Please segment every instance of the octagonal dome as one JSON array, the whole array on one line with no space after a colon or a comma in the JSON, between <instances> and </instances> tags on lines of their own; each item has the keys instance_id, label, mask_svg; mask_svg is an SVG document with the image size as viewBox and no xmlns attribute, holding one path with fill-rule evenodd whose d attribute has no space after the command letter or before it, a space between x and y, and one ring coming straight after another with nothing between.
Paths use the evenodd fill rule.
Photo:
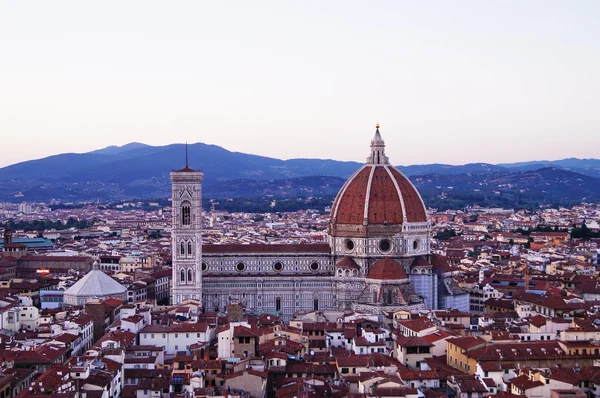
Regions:
<instances>
[{"instance_id":1,"label":"octagonal dome","mask_svg":"<svg viewBox=\"0 0 600 398\"><path fill-rule=\"evenodd\" d=\"M330 233L334 236L352 235L356 232L361 235L365 234L369 228L374 232L379 231L386 233L399 231L401 226L408 223L427 223L427 212L422 198L410 180L390 164L384 152L385 146L377 126L375 136L371 142L371 154L367 159L367 163L358 170L348 179L339 192L332 207L330 222Z\"/></svg>"},{"instance_id":2,"label":"octagonal dome","mask_svg":"<svg viewBox=\"0 0 600 398\"><path fill-rule=\"evenodd\" d=\"M73 285L64 292L64 304L74 306L83 305L91 298L102 298L113 297L125 300L127 289L125 287L103 272L96 268L89 272Z\"/></svg>"}]
</instances>

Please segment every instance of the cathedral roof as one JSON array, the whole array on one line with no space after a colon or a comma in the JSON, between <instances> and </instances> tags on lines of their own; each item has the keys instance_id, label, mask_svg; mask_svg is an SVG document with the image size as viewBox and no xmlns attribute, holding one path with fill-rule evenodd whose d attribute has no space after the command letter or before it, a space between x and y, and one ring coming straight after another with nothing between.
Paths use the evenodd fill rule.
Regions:
<instances>
[{"instance_id":1,"label":"cathedral roof","mask_svg":"<svg viewBox=\"0 0 600 398\"><path fill-rule=\"evenodd\" d=\"M349 268L360 268L358 265L351 257L346 256L344 257L343 257L341 261L339 261L336 265L336 267Z\"/></svg>"},{"instance_id":2,"label":"cathedral roof","mask_svg":"<svg viewBox=\"0 0 600 398\"><path fill-rule=\"evenodd\" d=\"M432 264L428 261L426 257L422 256L418 256L420 257L416 257L412 264L412 266L432 266Z\"/></svg>"},{"instance_id":3,"label":"cathedral roof","mask_svg":"<svg viewBox=\"0 0 600 398\"><path fill-rule=\"evenodd\" d=\"M288 253L330 253L331 249L329 244L317 243L313 243L309 244L204 244L202 247L202 251L207 254L214 253L232 254L241 253L255 253L259 254L268 253L279 253L283 254Z\"/></svg>"},{"instance_id":4,"label":"cathedral roof","mask_svg":"<svg viewBox=\"0 0 600 398\"><path fill-rule=\"evenodd\" d=\"M371 279L382 280L401 280L408 279L408 277L403 266L399 263L389 257L385 257L377 261L371 268L368 273L367 278Z\"/></svg>"},{"instance_id":5,"label":"cathedral roof","mask_svg":"<svg viewBox=\"0 0 600 398\"><path fill-rule=\"evenodd\" d=\"M371 156L367 159L367 163L354 173L346 182L339 192L334 202L331 214L331 228L334 235L337 224L351 224L363 226L370 225L398 225L408 222L427 222L427 214L422 198L410 180L390 164L384 152L385 145L377 128L374 138L371 142Z\"/></svg>"},{"instance_id":6,"label":"cathedral roof","mask_svg":"<svg viewBox=\"0 0 600 398\"><path fill-rule=\"evenodd\" d=\"M73 285L66 290L64 294L67 295L83 297L105 297L113 295L121 295L125 293L127 289L122 285L103 272L97 269L94 269L88 273Z\"/></svg>"}]
</instances>

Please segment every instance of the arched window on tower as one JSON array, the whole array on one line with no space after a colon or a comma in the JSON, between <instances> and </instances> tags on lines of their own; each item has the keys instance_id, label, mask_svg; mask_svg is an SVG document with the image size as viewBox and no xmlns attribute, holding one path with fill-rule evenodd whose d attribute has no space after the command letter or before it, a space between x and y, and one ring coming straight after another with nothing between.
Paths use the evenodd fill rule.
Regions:
<instances>
[{"instance_id":1,"label":"arched window on tower","mask_svg":"<svg viewBox=\"0 0 600 398\"><path fill-rule=\"evenodd\" d=\"M180 272L180 281L181 283L185 283L186 280L185 275L186 277L185 272L183 269L182 269Z\"/></svg>"},{"instance_id":2,"label":"arched window on tower","mask_svg":"<svg viewBox=\"0 0 600 398\"><path fill-rule=\"evenodd\" d=\"M181 242L180 247L180 252L181 256L184 256L185 254L185 243L183 242Z\"/></svg>"},{"instance_id":3,"label":"arched window on tower","mask_svg":"<svg viewBox=\"0 0 600 398\"><path fill-rule=\"evenodd\" d=\"M319 300L318 298L314 298L313 301L313 309L314 311L318 311L319 309Z\"/></svg>"},{"instance_id":4,"label":"arched window on tower","mask_svg":"<svg viewBox=\"0 0 600 398\"><path fill-rule=\"evenodd\" d=\"M281 311L281 298L279 297L278 296L275 300L275 311L277 312Z\"/></svg>"},{"instance_id":5,"label":"arched window on tower","mask_svg":"<svg viewBox=\"0 0 600 398\"><path fill-rule=\"evenodd\" d=\"M188 242L188 252L187 250L188 256L192 256L193 252L192 251L192 243L190 242Z\"/></svg>"},{"instance_id":6,"label":"arched window on tower","mask_svg":"<svg viewBox=\"0 0 600 398\"><path fill-rule=\"evenodd\" d=\"M191 281L193 281L192 276L192 270L190 269L188 269L188 283L190 284L194 283Z\"/></svg>"},{"instance_id":7,"label":"arched window on tower","mask_svg":"<svg viewBox=\"0 0 600 398\"><path fill-rule=\"evenodd\" d=\"M182 206L181 207L181 225L183 226L187 226L191 225L191 207L189 202L183 202Z\"/></svg>"},{"instance_id":8,"label":"arched window on tower","mask_svg":"<svg viewBox=\"0 0 600 398\"><path fill-rule=\"evenodd\" d=\"M378 294L377 290L373 290L373 303L376 303L378 300Z\"/></svg>"}]
</instances>

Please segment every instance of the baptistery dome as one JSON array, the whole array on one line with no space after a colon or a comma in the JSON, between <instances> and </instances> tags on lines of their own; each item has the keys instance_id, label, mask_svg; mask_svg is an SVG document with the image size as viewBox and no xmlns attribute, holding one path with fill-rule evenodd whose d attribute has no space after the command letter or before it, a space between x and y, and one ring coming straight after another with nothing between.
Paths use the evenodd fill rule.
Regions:
<instances>
[{"instance_id":1,"label":"baptistery dome","mask_svg":"<svg viewBox=\"0 0 600 398\"><path fill-rule=\"evenodd\" d=\"M386 145L382 139L377 124L375 135L371 143L371 153L367 160L366 164L359 169L348 179L339 192L332 207L330 222L330 236L349 236L364 237L376 235L382 236L410 230L409 226L414 225L421 229L428 223L426 210L422 199L417 190L407 177L391 165L384 151Z\"/></svg>"}]
</instances>

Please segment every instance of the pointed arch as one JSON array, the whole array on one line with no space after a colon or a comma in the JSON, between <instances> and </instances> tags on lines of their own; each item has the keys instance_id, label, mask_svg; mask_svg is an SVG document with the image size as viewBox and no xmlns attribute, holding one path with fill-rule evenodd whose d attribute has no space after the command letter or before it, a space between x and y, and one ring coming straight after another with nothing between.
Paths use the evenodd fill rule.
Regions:
<instances>
[{"instance_id":1,"label":"pointed arch","mask_svg":"<svg viewBox=\"0 0 600 398\"><path fill-rule=\"evenodd\" d=\"M192 276L193 274L191 269L188 269L187 273L188 279L187 279L189 284L193 283L193 279Z\"/></svg>"},{"instance_id":2,"label":"pointed arch","mask_svg":"<svg viewBox=\"0 0 600 398\"><path fill-rule=\"evenodd\" d=\"M191 206L190 202L186 201L183 201L181 205L180 213L181 217L180 218L180 222L182 226L187 226L191 225Z\"/></svg>"},{"instance_id":3,"label":"pointed arch","mask_svg":"<svg viewBox=\"0 0 600 398\"><path fill-rule=\"evenodd\" d=\"M185 283L186 279L185 269L184 271L183 268L180 272L180 281L181 283Z\"/></svg>"}]
</instances>

